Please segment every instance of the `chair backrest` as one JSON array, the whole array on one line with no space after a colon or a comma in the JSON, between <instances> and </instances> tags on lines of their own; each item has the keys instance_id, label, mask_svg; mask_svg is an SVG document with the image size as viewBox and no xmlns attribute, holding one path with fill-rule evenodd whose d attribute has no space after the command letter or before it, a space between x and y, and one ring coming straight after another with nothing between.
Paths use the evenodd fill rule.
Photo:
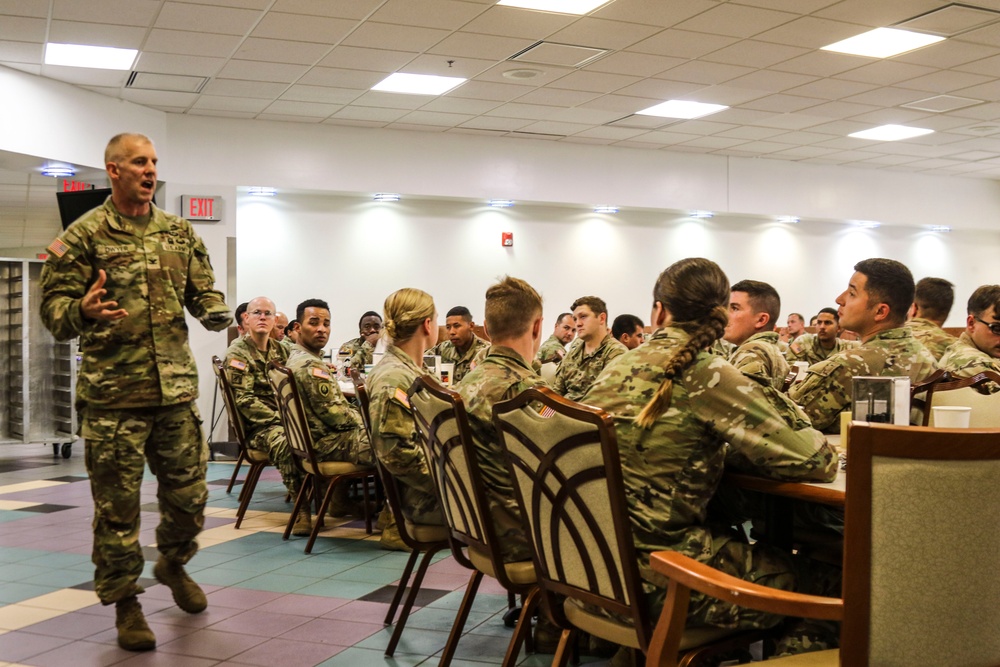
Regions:
<instances>
[{"instance_id":1,"label":"chair backrest","mask_svg":"<svg viewBox=\"0 0 1000 667\"><path fill-rule=\"evenodd\" d=\"M280 419L284 430L287 446L295 461L300 465L307 461L315 472L320 470L313 446L312 437L304 407L291 370L275 361L270 361L268 365L268 379L274 391Z\"/></svg>"},{"instance_id":2,"label":"chair backrest","mask_svg":"<svg viewBox=\"0 0 1000 667\"><path fill-rule=\"evenodd\" d=\"M933 393L940 384L950 381L950 375L946 370L938 369L919 383L911 384L910 390L911 408L921 411L922 419L921 425L927 426L930 414L929 406L931 397Z\"/></svg>"},{"instance_id":3,"label":"chair backrest","mask_svg":"<svg viewBox=\"0 0 1000 667\"><path fill-rule=\"evenodd\" d=\"M533 545L536 572L543 590L552 601L552 593L567 596L632 619L642 651L647 650L651 629L645 607L630 520L625 506L623 477L613 422L605 411L569 401L544 387L528 389L513 399L494 405L494 421L507 453L509 467L527 533ZM550 602L549 608L556 614L558 606Z\"/></svg>"},{"instance_id":4,"label":"chair backrest","mask_svg":"<svg viewBox=\"0 0 1000 667\"><path fill-rule=\"evenodd\" d=\"M349 372L350 378L355 389L355 397L359 405L363 423L370 440L371 440L372 432L370 414L370 398L366 388L364 380L357 369L351 368Z\"/></svg>"},{"instance_id":5,"label":"chair backrest","mask_svg":"<svg viewBox=\"0 0 1000 667\"><path fill-rule=\"evenodd\" d=\"M786 393L789 389L797 377L799 370L797 367L793 366L791 368L784 378L782 383L781 392Z\"/></svg>"},{"instance_id":6,"label":"chair backrest","mask_svg":"<svg viewBox=\"0 0 1000 667\"><path fill-rule=\"evenodd\" d=\"M970 428L1000 428L1000 394L983 394L977 388L986 383L1000 384L1000 374L990 371L984 371L971 377L944 383L938 383L929 398L931 407L938 406L966 406L971 408ZM933 419L933 411L928 409L929 418L928 425L934 426Z\"/></svg>"},{"instance_id":7,"label":"chair backrest","mask_svg":"<svg viewBox=\"0 0 1000 667\"><path fill-rule=\"evenodd\" d=\"M212 360L213 367L226 411L233 429L236 435L238 445L245 453L247 445L243 421L236 405L235 394L225 372L224 362L217 356L213 355Z\"/></svg>"},{"instance_id":8,"label":"chair backrest","mask_svg":"<svg viewBox=\"0 0 1000 667\"><path fill-rule=\"evenodd\" d=\"M513 585L507 580L493 522L490 517L484 487L475 453L467 416L461 395L440 385L432 376L425 375L416 379L407 392L418 435L425 452L430 471L452 539L452 549L457 559L462 562L461 549L463 545L492 558L496 577L506 589Z\"/></svg>"},{"instance_id":9,"label":"chair backrest","mask_svg":"<svg viewBox=\"0 0 1000 667\"><path fill-rule=\"evenodd\" d=\"M852 427L847 486L844 573L844 616L841 641L841 665L904 665L911 667L946 665L1000 665L1000 577L1000 533L995 529L1000 510L1000 430L946 429L856 424Z\"/></svg>"}]
</instances>

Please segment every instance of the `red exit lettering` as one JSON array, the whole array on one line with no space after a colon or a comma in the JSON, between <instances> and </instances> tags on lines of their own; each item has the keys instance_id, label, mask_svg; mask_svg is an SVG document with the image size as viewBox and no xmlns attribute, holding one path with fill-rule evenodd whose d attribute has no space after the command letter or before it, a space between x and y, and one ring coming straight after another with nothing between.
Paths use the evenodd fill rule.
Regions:
<instances>
[{"instance_id":1,"label":"red exit lettering","mask_svg":"<svg viewBox=\"0 0 1000 667\"><path fill-rule=\"evenodd\" d=\"M63 192L73 192L87 190L93 188L89 183L67 180L63 179Z\"/></svg>"},{"instance_id":2,"label":"red exit lettering","mask_svg":"<svg viewBox=\"0 0 1000 667\"><path fill-rule=\"evenodd\" d=\"M213 218L213 199L209 198L191 198L189 202L189 207L188 216L198 218Z\"/></svg>"}]
</instances>

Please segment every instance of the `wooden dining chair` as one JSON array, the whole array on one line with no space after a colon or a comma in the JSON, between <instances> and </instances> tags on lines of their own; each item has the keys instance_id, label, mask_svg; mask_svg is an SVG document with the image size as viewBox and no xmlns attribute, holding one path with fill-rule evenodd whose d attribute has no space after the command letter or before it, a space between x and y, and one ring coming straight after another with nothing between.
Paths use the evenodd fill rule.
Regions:
<instances>
[{"instance_id":1,"label":"wooden dining chair","mask_svg":"<svg viewBox=\"0 0 1000 667\"><path fill-rule=\"evenodd\" d=\"M508 591L522 596L522 607L502 665L512 667L516 664L521 645L530 642L531 620L538 601L538 586L532 561L505 563L499 547L499 541L491 515L462 397L458 393L441 386L432 376L426 375L416 379L407 393L417 430L450 532L450 543L455 560L473 570L441 658L440 667L448 667L453 657L480 584L484 575L492 576Z\"/></svg>"},{"instance_id":2,"label":"wooden dining chair","mask_svg":"<svg viewBox=\"0 0 1000 667\"><path fill-rule=\"evenodd\" d=\"M325 483L327 489L316 509L317 515L304 552L309 554L324 524L324 516L332 498L335 485L356 479L362 483L366 530L368 534L372 534L372 521L369 500L368 481L375 473L373 468L340 461L321 461L316 454L303 403L291 370L271 360L268 364L268 378L275 393L279 413L289 450L305 476L301 486L282 538L288 540L299 511L312 499L317 501Z\"/></svg>"},{"instance_id":3,"label":"wooden dining chair","mask_svg":"<svg viewBox=\"0 0 1000 667\"><path fill-rule=\"evenodd\" d=\"M984 385L991 383L1000 385L1000 374L987 370L968 378L956 379L951 381L937 384L928 398L930 406L925 415L924 426L933 426L933 406L964 406L972 408L970 419L970 428L1000 428L1000 394L983 393L981 390Z\"/></svg>"},{"instance_id":4,"label":"wooden dining chair","mask_svg":"<svg viewBox=\"0 0 1000 667\"><path fill-rule=\"evenodd\" d=\"M411 551L384 620L386 626L396 622L392 635L385 651L386 658L393 656L421 587L424 577L435 554L449 547L449 530L444 526L411 523L403 518L400 492L397 481L374 455L375 466L381 479L390 511L397 520L397 529L402 540ZM366 429L371 437L370 400L364 380L356 369L351 369L350 375ZM409 584L409 592L400 610L399 605ZM394 618L398 609L399 613L398 621Z\"/></svg>"},{"instance_id":5,"label":"wooden dining chair","mask_svg":"<svg viewBox=\"0 0 1000 667\"><path fill-rule=\"evenodd\" d=\"M772 613L842 621L839 649L769 660L776 667L961 666L1000 665L1000 581L995 574L1000 568L1000 535L992 528L1000 511L1000 429L939 429L856 423L851 428L850 471L847 480L843 598L826 598L776 590L736 579L675 552L654 552L651 567L670 579L667 602L655 630L650 651L650 662L670 667L691 592L695 590L735 604Z\"/></svg>"},{"instance_id":6,"label":"wooden dining chair","mask_svg":"<svg viewBox=\"0 0 1000 667\"><path fill-rule=\"evenodd\" d=\"M913 410L919 410L922 418L921 425L926 426L928 422L930 410L930 398L933 392L939 384L947 382L951 379L949 373L943 369L938 369L918 383L911 384L910 391L911 413L911 421L913 418Z\"/></svg>"},{"instance_id":7,"label":"wooden dining chair","mask_svg":"<svg viewBox=\"0 0 1000 667\"><path fill-rule=\"evenodd\" d=\"M237 466L230 481L229 489L231 489L240 465L244 461L248 462L250 466L242 486L238 499L239 503L236 516L235 529L239 529L241 525L262 472L271 462L267 453L249 448L247 444L246 434L242 418L236 405L235 394L226 374L223 361L217 356L212 356L212 363L227 415L235 433L240 453L237 462Z\"/></svg>"},{"instance_id":8,"label":"wooden dining chair","mask_svg":"<svg viewBox=\"0 0 1000 667\"><path fill-rule=\"evenodd\" d=\"M616 436L611 417L602 410L572 402L543 387L528 389L513 399L494 405L494 422L506 450L511 477L521 507L523 524L532 545L535 565L547 610L564 631L552 665L564 665L577 632L583 631L620 645L647 653L653 628L645 602L630 520L625 505L624 486ZM763 637L760 633L742 633L716 628L697 628L683 633L683 639L675 649L685 653L681 665L703 664L737 651L749 662L749 645Z\"/></svg>"}]
</instances>

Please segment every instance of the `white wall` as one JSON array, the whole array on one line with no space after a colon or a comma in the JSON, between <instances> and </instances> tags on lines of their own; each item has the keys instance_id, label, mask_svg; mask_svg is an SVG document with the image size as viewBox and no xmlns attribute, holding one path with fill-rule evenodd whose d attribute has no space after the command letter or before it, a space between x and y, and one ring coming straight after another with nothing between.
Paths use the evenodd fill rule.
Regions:
<instances>
[{"instance_id":1,"label":"white wall","mask_svg":"<svg viewBox=\"0 0 1000 667\"><path fill-rule=\"evenodd\" d=\"M978 284L997 281L989 262L998 245L995 233L968 230L941 234L918 229L885 227L869 230L833 223L784 224L753 218L728 215L698 222L675 214L627 211L611 217L560 206L520 206L498 211L475 202L414 199L379 204L362 197L299 194L266 198L241 196L237 213L239 301L266 294L291 316L296 303L315 296L331 302L334 320L331 347L355 335L357 319L366 310L380 311L385 297L399 287L417 287L433 294L441 316L453 305L467 305L481 323L485 289L505 272L526 279L541 292L545 301L546 329L579 296L593 293L607 300L612 316L629 311L648 321L652 287L659 272L681 257L704 256L718 262L733 281L749 278L770 282L781 292L784 314L799 310L808 316L833 302L846 285L854 263L871 256L893 257L909 265L917 279L929 275L944 277L957 284L958 303L947 325L961 326L964 300ZM514 248L501 247L502 231L514 232Z\"/></svg>"}]
</instances>

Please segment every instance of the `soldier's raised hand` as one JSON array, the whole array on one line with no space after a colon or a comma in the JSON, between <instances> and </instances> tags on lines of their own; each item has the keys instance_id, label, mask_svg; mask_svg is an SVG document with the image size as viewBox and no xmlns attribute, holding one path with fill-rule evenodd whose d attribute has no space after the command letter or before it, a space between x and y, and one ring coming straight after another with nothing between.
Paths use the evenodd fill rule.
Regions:
<instances>
[{"instance_id":1,"label":"soldier's raised hand","mask_svg":"<svg viewBox=\"0 0 1000 667\"><path fill-rule=\"evenodd\" d=\"M80 307L83 317L88 320L112 321L128 317L126 309L117 308L118 304L116 301L101 301L108 291L104 288L107 278L106 273L102 268L98 273L98 278L88 290L81 301Z\"/></svg>"}]
</instances>

